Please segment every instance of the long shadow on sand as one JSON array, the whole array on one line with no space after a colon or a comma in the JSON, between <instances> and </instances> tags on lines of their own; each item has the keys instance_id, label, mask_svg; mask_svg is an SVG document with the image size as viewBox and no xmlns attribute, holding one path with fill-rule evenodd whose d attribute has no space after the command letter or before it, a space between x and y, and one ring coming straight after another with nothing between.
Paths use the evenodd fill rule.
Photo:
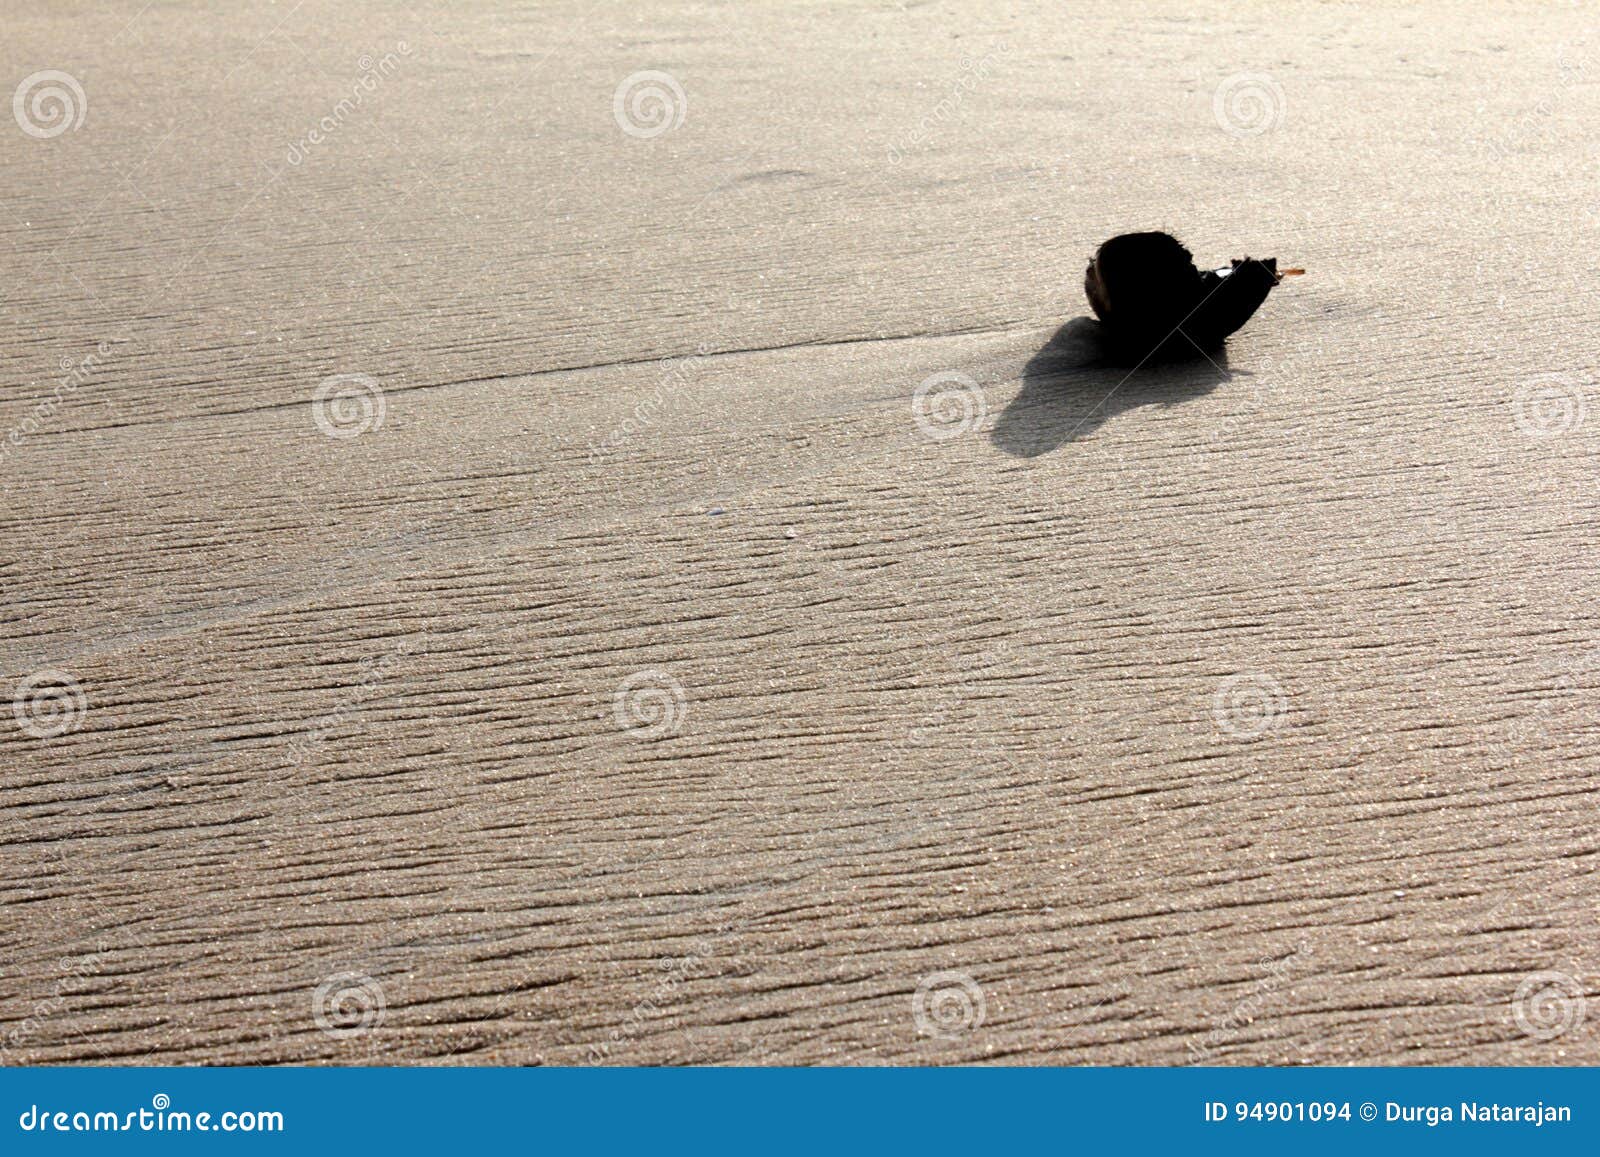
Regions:
<instances>
[{"instance_id":1,"label":"long shadow on sand","mask_svg":"<svg viewBox=\"0 0 1600 1157\"><path fill-rule=\"evenodd\" d=\"M1172 406L1204 395L1229 377L1225 350L1213 351L1208 359L1197 351L1192 360L1150 363L1137 368L1115 362L1106 347L1098 321L1081 316L1063 325L1024 367L1022 389L996 420L990 435L994 444L1008 454L1029 458L1050 452L1066 442L1085 437L1113 416L1144 405Z\"/></svg>"}]
</instances>

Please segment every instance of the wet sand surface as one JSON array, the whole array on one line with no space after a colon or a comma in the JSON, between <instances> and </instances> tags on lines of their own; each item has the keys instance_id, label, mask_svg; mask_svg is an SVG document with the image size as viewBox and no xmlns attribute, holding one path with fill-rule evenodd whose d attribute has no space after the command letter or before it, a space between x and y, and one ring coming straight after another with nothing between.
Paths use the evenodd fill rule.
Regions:
<instances>
[{"instance_id":1,"label":"wet sand surface","mask_svg":"<svg viewBox=\"0 0 1600 1157\"><path fill-rule=\"evenodd\" d=\"M1600 33L1584 13L1540 7L1148 4L1123 14L1079 4L480 5L284 2L245 11L127 2L9 13L0 61L14 116L0 122L0 463L4 613L0 639L0 1045L7 1063L1600 1063L1597 537ZM1173 230L1207 268L1250 253L1302 266L1215 361L1121 370L1096 363L1080 282L1088 253L1115 232Z\"/></svg>"}]
</instances>

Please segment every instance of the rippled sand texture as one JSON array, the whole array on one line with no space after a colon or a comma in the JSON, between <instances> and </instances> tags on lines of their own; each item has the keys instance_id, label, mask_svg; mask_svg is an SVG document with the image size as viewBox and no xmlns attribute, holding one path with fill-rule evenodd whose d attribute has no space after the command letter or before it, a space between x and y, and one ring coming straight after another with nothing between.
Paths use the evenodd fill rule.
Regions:
<instances>
[{"instance_id":1,"label":"rippled sand texture","mask_svg":"<svg viewBox=\"0 0 1600 1157\"><path fill-rule=\"evenodd\" d=\"M236 11L129 1L7 14L0 112L0 691L0 1043L6 1062L1600 1063L1600 952L1595 885L1600 622L1597 618L1600 33L1581 11L1297 4L1224 15L1173 2L1114 15L1087 5L462 6L316 0ZM1173 230L1208 268L1248 254L1302 266L1215 361L1127 371L1100 364L1080 285L1088 253L1117 231Z\"/></svg>"}]
</instances>

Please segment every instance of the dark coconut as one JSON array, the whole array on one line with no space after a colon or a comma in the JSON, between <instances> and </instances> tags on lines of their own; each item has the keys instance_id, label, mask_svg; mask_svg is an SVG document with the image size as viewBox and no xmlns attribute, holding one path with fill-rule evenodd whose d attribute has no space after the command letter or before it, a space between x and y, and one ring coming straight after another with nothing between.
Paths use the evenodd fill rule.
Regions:
<instances>
[{"instance_id":1,"label":"dark coconut","mask_svg":"<svg viewBox=\"0 0 1600 1157\"><path fill-rule=\"evenodd\" d=\"M1198 271L1191 254L1175 237L1159 231L1119 235L1102 244L1086 270L1085 290L1092 307L1104 327L1109 346L1119 356L1132 359L1197 357L1198 352L1216 349L1248 320L1282 278L1302 270L1278 271L1276 259L1235 259L1227 271Z\"/></svg>"}]
</instances>

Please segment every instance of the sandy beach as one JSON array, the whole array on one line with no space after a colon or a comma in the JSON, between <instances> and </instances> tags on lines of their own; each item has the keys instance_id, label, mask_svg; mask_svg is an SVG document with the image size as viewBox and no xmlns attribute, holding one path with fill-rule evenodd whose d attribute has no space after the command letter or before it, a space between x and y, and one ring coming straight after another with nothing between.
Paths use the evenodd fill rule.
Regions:
<instances>
[{"instance_id":1,"label":"sandy beach","mask_svg":"<svg viewBox=\"0 0 1600 1157\"><path fill-rule=\"evenodd\" d=\"M6 1064L1600 1064L1599 615L1593 601L1600 462L1600 33L1591 8L1525 4L1135 4L1126 13L1062 3L531 4L286 1L220 13L197 3L123 1L10 12L0 58L13 116L0 119L0 855L0 1057ZM1250 254L1301 266L1218 356L1130 371L1094 360L1083 266L1100 241L1142 228L1171 230L1207 269Z\"/></svg>"}]
</instances>

